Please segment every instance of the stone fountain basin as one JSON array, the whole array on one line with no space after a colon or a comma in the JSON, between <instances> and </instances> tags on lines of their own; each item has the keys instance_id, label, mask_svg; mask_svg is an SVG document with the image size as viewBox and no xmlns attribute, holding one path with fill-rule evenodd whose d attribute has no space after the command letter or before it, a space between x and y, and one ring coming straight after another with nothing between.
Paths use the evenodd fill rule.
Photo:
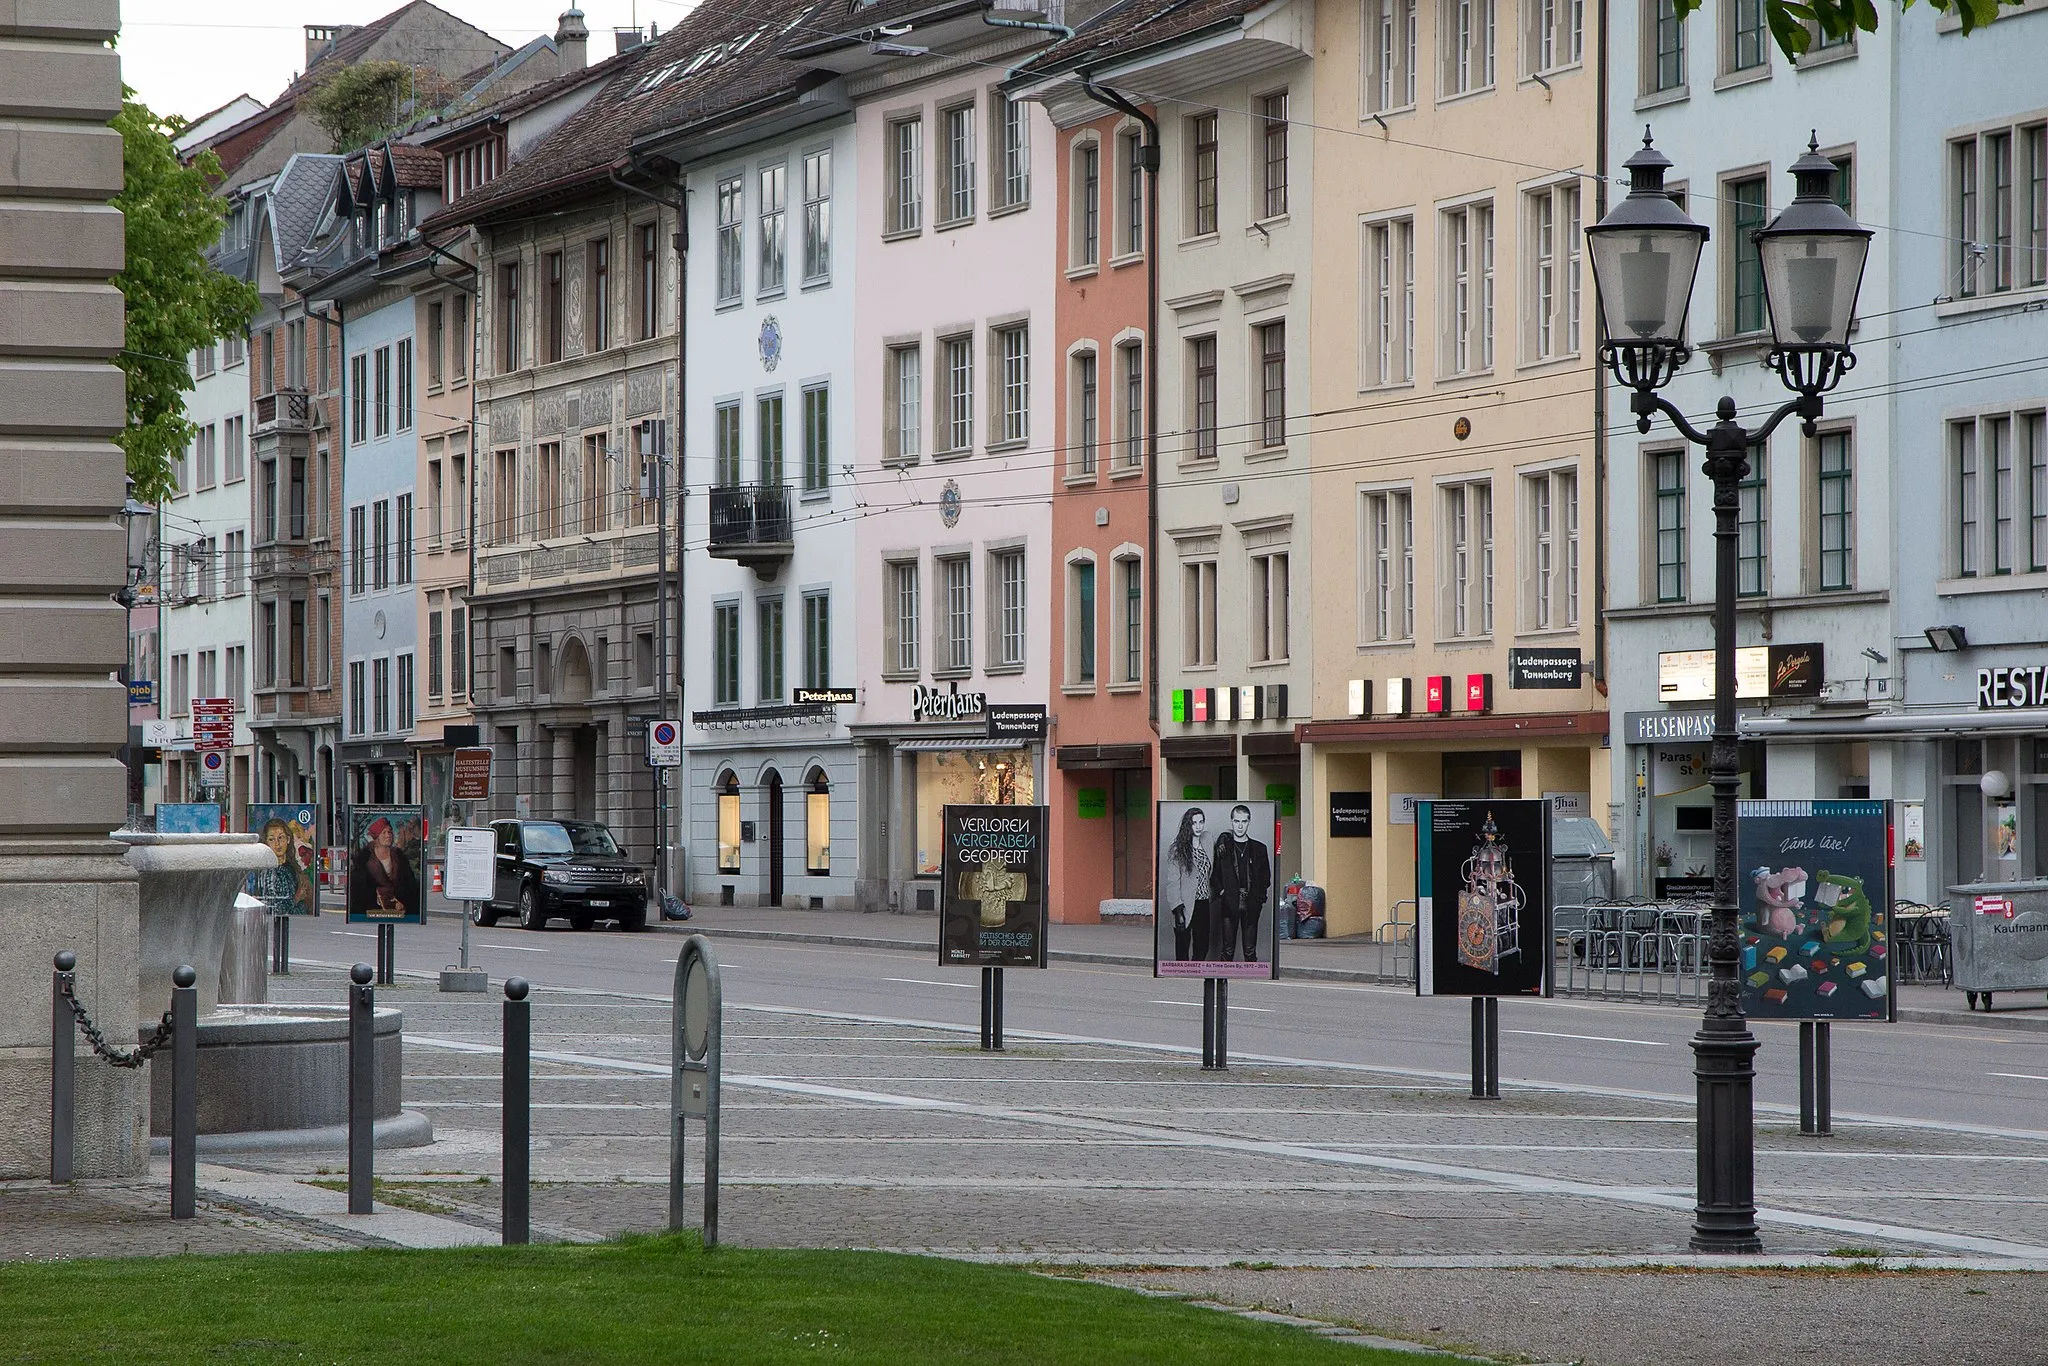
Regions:
<instances>
[{"instance_id":1,"label":"stone fountain basin","mask_svg":"<svg viewBox=\"0 0 2048 1366\"><path fill-rule=\"evenodd\" d=\"M203 1018L218 1010L222 961L236 910L236 898L248 874L276 867L276 856L252 834L160 834L122 830L114 838L128 845L126 860L140 875L139 1016L153 1024L170 1003L173 971L184 964L197 972L198 1012Z\"/></svg>"}]
</instances>

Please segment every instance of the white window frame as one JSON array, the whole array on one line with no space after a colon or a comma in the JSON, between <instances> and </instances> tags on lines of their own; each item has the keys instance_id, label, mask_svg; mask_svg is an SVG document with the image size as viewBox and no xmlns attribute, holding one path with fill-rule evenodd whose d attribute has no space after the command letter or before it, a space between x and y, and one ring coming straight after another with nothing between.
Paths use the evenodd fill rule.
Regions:
<instances>
[{"instance_id":1,"label":"white window frame","mask_svg":"<svg viewBox=\"0 0 2048 1366\"><path fill-rule=\"evenodd\" d=\"M1520 472L1522 536L1519 628L1525 632L1566 631L1579 625L1580 522L1577 465L1570 464Z\"/></svg>"},{"instance_id":2,"label":"white window frame","mask_svg":"<svg viewBox=\"0 0 2048 1366\"><path fill-rule=\"evenodd\" d=\"M1361 643L1375 644L1411 643L1415 637L1415 564L1414 491L1409 484L1368 488L1361 491Z\"/></svg>"},{"instance_id":3,"label":"white window frame","mask_svg":"<svg viewBox=\"0 0 2048 1366\"><path fill-rule=\"evenodd\" d=\"M1415 377L1415 311L1416 295L1414 218L1411 210L1398 214L1364 221L1361 226L1362 258L1360 274L1363 314L1361 390L1412 385Z\"/></svg>"},{"instance_id":4,"label":"white window frame","mask_svg":"<svg viewBox=\"0 0 2048 1366\"><path fill-rule=\"evenodd\" d=\"M1495 317L1494 308L1496 224L1491 197L1458 203L1439 209L1441 279L1439 372L1444 379L1490 374L1495 364Z\"/></svg>"},{"instance_id":5,"label":"white window frame","mask_svg":"<svg viewBox=\"0 0 2048 1366\"><path fill-rule=\"evenodd\" d=\"M1440 53L1438 103L1480 93L1494 88L1497 53L1496 0L1439 0L1438 19Z\"/></svg>"},{"instance_id":6,"label":"white window frame","mask_svg":"<svg viewBox=\"0 0 2048 1366\"><path fill-rule=\"evenodd\" d=\"M1491 476L1455 476L1437 482L1439 540L1437 636L1444 641L1486 639L1494 634L1494 556L1495 538Z\"/></svg>"}]
</instances>

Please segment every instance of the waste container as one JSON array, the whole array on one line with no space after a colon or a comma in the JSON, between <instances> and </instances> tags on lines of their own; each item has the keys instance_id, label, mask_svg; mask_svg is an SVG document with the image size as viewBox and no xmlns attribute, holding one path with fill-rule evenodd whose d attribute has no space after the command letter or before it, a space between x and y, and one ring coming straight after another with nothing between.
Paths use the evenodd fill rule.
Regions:
<instances>
[{"instance_id":1,"label":"waste container","mask_svg":"<svg viewBox=\"0 0 2048 1366\"><path fill-rule=\"evenodd\" d=\"M1326 899L1324 889L1297 877L1286 884L1279 895L1281 938L1308 939L1326 937Z\"/></svg>"},{"instance_id":2,"label":"waste container","mask_svg":"<svg viewBox=\"0 0 2048 1366\"><path fill-rule=\"evenodd\" d=\"M1953 985L1965 991L1969 1007L1976 1008L1980 995L1988 1011L1994 992L2048 990L2048 880L2033 880L1963 884L1949 887L1951 910L1949 918L1954 958Z\"/></svg>"},{"instance_id":3,"label":"waste container","mask_svg":"<svg viewBox=\"0 0 2048 1366\"><path fill-rule=\"evenodd\" d=\"M1615 883L1615 848L1595 820L1587 817L1555 817L1552 822L1551 903L1553 907L1584 907L1586 903L1613 898ZM1558 923L1557 929L1583 928Z\"/></svg>"}]
</instances>

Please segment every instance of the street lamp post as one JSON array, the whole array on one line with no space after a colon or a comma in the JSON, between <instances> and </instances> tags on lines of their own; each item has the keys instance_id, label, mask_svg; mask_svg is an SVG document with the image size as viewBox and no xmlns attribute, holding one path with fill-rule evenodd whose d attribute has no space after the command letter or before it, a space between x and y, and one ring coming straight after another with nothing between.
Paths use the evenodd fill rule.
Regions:
<instances>
[{"instance_id":1,"label":"street lamp post","mask_svg":"<svg viewBox=\"0 0 2048 1366\"><path fill-rule=\"evenodd\" d=\"M1643 146L1624 164L1631 178L1629 195L1587 233L1604 329L1601 357L1618 382L1632 389L1631 409L1643 434L1661 412L1688 441L1705 448L1704 471L1712 482L1715 526L1714 714L1709 773L1713 794L1714 886L1709 947L1711 977L1703 1022L1693 1041L1697 1087L1697 1194L1692 1248L1709 1253L1760 1252L1754 1193L1753 1099L1755 1039L1741 1008L1737 976L1738 928L1735 810L1739 780L1735 692L1735 618L1739 486L1749 473L1749 457L1787 417L1799 416L1806 436L1813 437L1824 399L1856 361L1847 340L1872 232L1856 224L1831 197L1834 164L1818 153L1816 140L1793 166L1797 196L1770 224L1755 233L1772 336L1767 363L1796 395L1756 428L1739 424L1733 398L1720 398L1714 424L1703 432L1659 392L1692 355L1683 337L1691 293L1708 230L1686 216L1662 185L1671 161L1655 149L1646 128Z\"/></svg>"},{"instance_id":2,"label":"street lamp post","mask_svg":"<svg viewBox=\"0 0 2048 1366\"><path fill-rule=\"evenodd\" d=\"M134 480L129 476L126 480L127 491L120 514L125 525L126 541L126 574L123 588L116 598L124 608L125 661L122 676L123 685L135 683L136 678L132 615L143 577L150 565L155 536L155 509L133 497ZM140 774L133 737L135 725L129 720L124 732L131 742L123 747L126 789L127 824L133 829L140 820ZM124 722L132 715L132 696L124 699ZM152 680L152 688L161 681Z\"/></svg>"}]
</instances>

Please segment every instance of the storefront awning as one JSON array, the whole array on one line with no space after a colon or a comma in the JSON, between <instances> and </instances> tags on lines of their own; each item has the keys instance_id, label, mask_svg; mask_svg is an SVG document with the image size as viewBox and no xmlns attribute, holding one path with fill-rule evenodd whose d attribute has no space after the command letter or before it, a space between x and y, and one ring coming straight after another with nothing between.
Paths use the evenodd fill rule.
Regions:
<instances>
[{"instance_id":1,"label":"storefront awning","mask_svg":"<svg viewBox=\"0 0 2048 1366\"><path fill-rule=\"evenodd\" d=\"M1925 713L1888 713L1851 717L1742 717L1738 731L1743 738L1795 737L1872 739L2022 732L2048 732L2048 710L2013 710Z\"/></svg>"},{"instance_id":2,"label":"storefront awning","mask_svg":"<svg viewBox=\"0 0 2048 1366\"><path fill-rule=\"evenodd\" d=\"M957 752L1011 752L1032 747L1029 743L981 738L960 738L954 739L933 738L898 741L895 747L900 752L924 753Z\"/></svg>"}]
</instances>

